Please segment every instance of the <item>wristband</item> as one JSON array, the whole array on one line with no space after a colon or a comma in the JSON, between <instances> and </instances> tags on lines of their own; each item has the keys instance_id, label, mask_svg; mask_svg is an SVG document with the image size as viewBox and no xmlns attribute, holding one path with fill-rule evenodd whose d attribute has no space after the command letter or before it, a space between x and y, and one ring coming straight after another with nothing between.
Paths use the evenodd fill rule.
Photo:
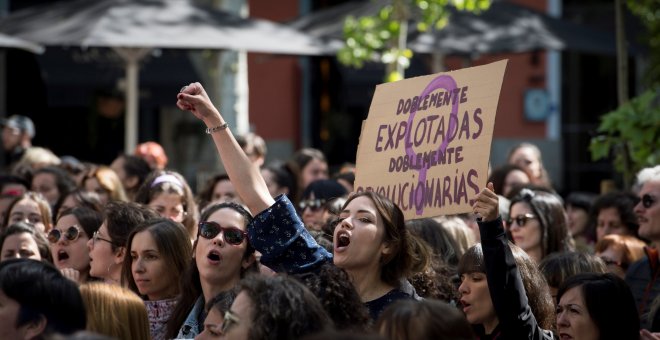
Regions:
<instances>
[{"instance_id":1,"label":"wristband","mask_svg":"<svg viewBox=\"0 0 660 340\"><path fill-rule=\"evenodd\" d=\"M208 128L204 131L208 134L211 134L215 132L224 130L228 128L228 123L226 122L218 126L212 128Z\"/></svg>"}]
</instances>

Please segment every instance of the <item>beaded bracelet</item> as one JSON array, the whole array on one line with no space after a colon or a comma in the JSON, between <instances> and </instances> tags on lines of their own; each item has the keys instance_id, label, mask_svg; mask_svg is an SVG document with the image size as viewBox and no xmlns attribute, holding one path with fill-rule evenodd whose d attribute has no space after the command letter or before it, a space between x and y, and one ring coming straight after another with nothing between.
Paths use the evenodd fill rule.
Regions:
<instances>
[{"instance_id":1,"label":"beaded bracelet","mask_svg":"<svg viewBox=\"0 0 660 340\"><path fill-rule=\"evenodd\" d=\"M211 134L215 132L223 130L228 128L228 123L226 122L220 125L212 128L208 128L204 131L208 134Z\"/></svg>"}]
</instances>

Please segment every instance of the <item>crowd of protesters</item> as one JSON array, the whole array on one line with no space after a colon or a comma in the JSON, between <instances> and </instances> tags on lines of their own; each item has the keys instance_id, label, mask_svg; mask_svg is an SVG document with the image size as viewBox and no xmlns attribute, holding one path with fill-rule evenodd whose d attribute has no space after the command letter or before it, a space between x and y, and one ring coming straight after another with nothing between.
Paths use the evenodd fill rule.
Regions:
<instances>
[{"instance_id":1,"label":"crowd of protesters","mask_svg":"<svg viewBox=\"0 0 660 340\"><path fill-rule=\"evenodd\" d=\"M199 82L184 87L176 98L179 109L192 112L207 128L209 141L215 144L226 173L214 175L196 195L183 176L167 167L167 155L157 143L140 144L133 155L120 155L110 164L89 164L30 145L36 129L28 117L12 116L2 122L2 140L9 167L0 177L0 338L14 339L338 339L660 339L660 256L656 247L660 241L660 165L640 170L634 189L605 193L572 193L563 199L554 191L537 146L526 142L512 149L504 165L492 169L488 183L474 199L473 213L405 221L402 211L389 199L373 192L353 193L354 167L347 163L331 177L327 162L321 151L307 148L298 151L289 159L265 164L266 145L255 133L235 137Z\"/></svg>"}]
</instances>

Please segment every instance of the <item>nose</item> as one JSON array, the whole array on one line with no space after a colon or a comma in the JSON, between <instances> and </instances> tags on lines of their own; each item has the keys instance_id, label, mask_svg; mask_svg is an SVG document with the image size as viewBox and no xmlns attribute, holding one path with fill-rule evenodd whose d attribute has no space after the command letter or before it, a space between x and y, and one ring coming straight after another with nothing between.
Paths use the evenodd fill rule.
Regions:
<instances>
[{"instance_id":1,"label":"nose","mask_svg":"<svg viewBox=\"0 0 660 340\"><path fill-rule=\"evenodd\" d=\"M216 237L212 240L212 242L214 245L218 245L221 247L223 247L225 243L224 236L224 232L222 231L220 231Z\"/></svg>"},{"instance_id":2,"label":"nose","mask_svg":"<svg viewBox=\"0 0 660 340\"><path fill-rule=\"evenodd\" d=\"M469 293L469 289L467 283L466 285L466 281L462 281L458 288L458 292L462 295L468 294Z\"/></svg>"},{"instance_id":3,"label":"nose","mask_svg":"<svg viewBox=\"0 0 660 340\"><path fill-rule=\"evenodd\" d=\"M145 271L145 268L143 264L142 259L138 258L138 259L136 262L136 264L134 269L136 273L141 273Z\"/></svg>"},{"instance_id":4,"label":"nose","mask_svg":"<svg viewBox=\"0 0 660 340\"><path fill-rule=\"evenodd\" d=\"M634 210L633 210L635 214L641 214L643 212L644 208L641 200L634 206Z\"/></svg>"},{"instance_id":5,"label":"nose","mask_svg":"<svg viewBox=\"0 0 660 340\"><path fill-rule=\"evenodd\" d=\"M567 318L565 312L561 311L563 312L558 313L557 316L557 324L558 326L567 327L569 326L569 323Z\"/></svg>"}]
</instances>

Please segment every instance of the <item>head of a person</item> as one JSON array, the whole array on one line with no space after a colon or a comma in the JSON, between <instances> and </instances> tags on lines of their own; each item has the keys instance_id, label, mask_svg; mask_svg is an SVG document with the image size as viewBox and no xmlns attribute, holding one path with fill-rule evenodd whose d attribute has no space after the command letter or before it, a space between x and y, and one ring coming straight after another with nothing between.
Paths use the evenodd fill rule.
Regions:
<instances>
[{"instance_id":1,"label":"head of a person","mask_svg":"<svg viewBox=\"0 0 660 340\"><path fill-rule=\"evenodd\" d=\"M62 211L55 225L48 234L48 240L50 243L50 251L52 255L55 266L59 269L71 268L79 271L84 282L89 274L90 266L89 250L87 243L102 224L103 218L102 214L98 211L82 207L75 207L75 208Z\"/></svg>"},{"instance_id":2,"label":"head of a person","mask_svg":"<svg viewBox=\"0 0 660 340\"><path fill-rule=\"evenodd\" d=\"M104 219L99 229L95 232L87 243L89 249L90 263L90 275L94 277L101 278L106 280L119 281L121 277L121 268L127 253L126 245L128 236L134 228L148 220L157 218L157 214L150 209L133 202L111 201L106 206L104 212Z\"/></svg>"},{"instance_id":3,"label":"head of a person","mask_svg":"<svg viewBox=\"0 0 660 340\"><path fill-rule=\"evenodd\" d=\"M442 224L431 218L425 218L406 221L406 226L410 232L427 242L432 248L435 256L441 259L443 262L455 267L458 263L459 258L458 251L458 246L450 233L444 228Z\"/></svg>"},{"instance_id":4,"label":"head of a person","mask_svg":"<svg viewBox=\"0 0 660 340\"><path fill-rule=\"evenodd\" d=\"M134 152L134 155L143 159L149 164L152 170L161 170L165 169L168 163L168 158L163 147L159 144L153 141L149 141L137 145Z\"/></svg>"},{"instance_id":5,"label":"head of a person","mask_svg":"<svg viewBox=\"0 0 660 340\"><path fill-rule=\"evenodd\" d=\"M127 201L127 197L121 181L115 172L110 167L104 166L97 166L89 171L85 176L82 183L82 188L87 191L97 193L101 200L102 204L105 204L111 201Z\"/></svg>"},{"instance_id":6,"label":"head of a person","mask_svg":"<svg viewBox=\"0 0 660 340\"><path fill-rule=\"evenodd\" d=\"M262 137L254 133L249 132L243 135L236 136L236 139L239 145L253 164L260 168L264 163L266 157L267 151L267 147L265 142Z\"/></svg>"},{"instance_id":7,"label":"head of a person","mask_svg":"<svg viewBox=\"0 0 660 340\"><path fill-rule=\"evenodd\" d=\"M637 236L639 225L633 209L639 200L633 193L627 192L611 192L598 197L594 202L590 214L591 222L596 225L596 231L597 241L601 239L606 235L613 234L628 235Z\"/></svg>"},{"instance_id":8,"label":"head of a person","mask_svg":"<svg viewBox=\"0 0 660 340\"><path fill-rule=\"evenodd\" d=\"M514 164L524 169L531 176L530 179L533 184L544 186L550 186L550 183L546 169L544 167L541 155L541 150L535 145L530 143L524 142L513 147L510 151L507 158L509 164Z\"/></svg>"},{"instance_id":9,"label":"head of a person","mask_svg":"<svg viewBox=\"0 0 660 340\"><path fill-rule=\"evenodd\" d=\"M640 171L637 176L637 183L640 188L638 193L639 201L634 208L634 212L638 219L639 231L640 236L649 240L656 245L660 244L660 165L654 167L646 168Z\"/></svg>"},{"instance_id":10,"label":"head of a person","mask_svg":"<svg viewBox=\"0 0 660 340\"><path fill-rule=\"evenodd\" d=\"M68 194L63 200L58 210L57 217L65 210L69 210L78 207L82 207L93 210L99 212L103 212L103 205L99 196L96 192L89 192L82 189L76 189Z\"/></svg>"},{"instance_id":11,"label":"head of a person","mask_svg":"<svg viewBox=\"0 0 660 340\"><path fill-rule=\"evenodd\" d=\"M51 255L48 242L43 234L31 225L25 222L17 222L7 227L0 236L0 261L16 258L26 258L53 263L53 258Z\"/></svg>"},{"instance_id":12,"label":"head of a person","mask_svg":"<svg viewBox=\"0 0 660 340\"><path fill-rule=\"evenodd\" d=\"M583 192L573 192L567 196L565 203L565 207L568 219L568 227L572 236L583 236L593 242L596 238L594 226L589 217L590 210L597 196L595 194Z\"/></svg>"},{"instance_id":13,"label":"head of a person","mask_svg":"<svg viewBox=\"0 0 660 340\"><path fill-rule=\"evenodd\" d=\"M301 213L303 222L308 229L317 230L321 230L327 221L324 219L325 205L330 199L342 197L348 194L345 188L336 181L331 179L315 180L309 184L303 193L303 197L298 206Z\"/></svg>"},{"instance_id":14,"label":"head of a person","mask_svg":"<svg viewBox=\"0 0 660 340\"><path fill-rule=\"evenodd\" d=\"M442 301L428 299L420 301L408 300L399 300L388 307L381 315L374 328L387 339L443 339L470 340L476 338L470 324L458 309Z\"/></svg>"},{"instance_id":15,"label":"head of a person","mask_svg":"<svg viewBox=\"0 0 660 340\"><path fill-rule=\"evenodd\" d=\"M484 256L481 244L477 244L469 249L459 260L458 271L461 281L459 288L460 301L467 319L472 325L495 326L499 323L493 304L488 286L484 260ZM540 327L544 329L554 329L554 306L545 279L539 270L536 262L517 246L509 242L510 247L524 286L529 305Z\"/></svg>"},{"instance_id":16,"label":"head of a person","mask_svg":"<svg viewBox=\"0 0 660 340\"><path fill-rule=\"evenodd\" d=\"M297 202L298 186L295 177L290 165L284 162L278 161L274 161L261 168L261 174L265 181L269 191L272 197L276 197L282 194L287 195L292 202Z\"/></svg>"},{"instance_id":17,"label":"head of a person","mask_svg":"<svg viewBox=\"0 0 660 340\"><path fill-rule=\"evenodd\" d=\"M17 197L9 206L4 225L8 225L22 221L32 224L34 228L46 234L52 227L52 217L50 204L48 202L41 194L33 192L29 192Z\"/></svg>"},{"instance_id":18,"label":"head of a person","mask_svg":"<svg viewBox=\"0 0 660 340\"><path fill-rule=\"evenodd\" d=\"M333 176L333 179L346 188L347 192L349 192L349 193L354 191L355 173L354 171L348 171L344 172L340 172L337 174Z\"/></svg>"},{"instance_id":19,"label":"head of a person","mask_svg":"<svg viewBox=\"0 0 660 340\"><path fill-rule=\"evenodd\" d=\"M371 319L368 310L358 294L347 273L342 269L330 264L324 264L317 271L294 275L293 277L305 285L319 301L337 329L359 331L366 331L370 325Z\"/></svg>"},{"instance_id":20,"label":"head of a person","mask_svg":"<svg viewBox=\"0 0 660 340\"><path fill-rule=\"evenodd\" d=\"M87 311L87 330L97 333L109 336L116 339L132 339L147 340L151 339L149 328L149 322L143 300L129 289L116 285L99 282L90 282L80 286L80 293Z\"/></svg>"},{"instance_id":21,"label":"head of a person","mask_svg":"<svg viewBox=\"0 0 660 340\"><path fill-rule=\"evenodd\" d=\"M304 148L297 151L292 157L293 162L297 165L300 173L300 179L299 181L301 189L303 190L312 182L321 179L327 179L329 175L328 172L328 165L324 154L320 150L312 148Z\"/></svg>"},{"instance_id":22,"label":"head of a person","mask_svg":"<svg viewBox=\"0 0 660 340\"><path fill-rule=\"evenodd\" d=\"M133 197L152 170L148 163L143 159L137 156L121 154L111 163L110 168L117 174L121 181L128 196Z\"/></svg>"},{"instance_id":23,"label":"head of a person","mask_svg":"<svg viewBox=\"0 0 660 340\"><path fill-rule=\"evenodd\" d=\"M68 335L86 328L86 314L81 295L75 283L62 275L59 270L49 264L29 259L14 259L0 262L0 315L0 335L7 339L39 339L56 334Z\"/></svg>"},{"instance_id":24,"label":"head of a person","mask_svg":"<svg viewBox=\"0 0 660 340\"><path fill-rule=\"evenodd\" d=\"M219 339L223 336L222 327L225 313L229 310L236 296L236 290L231 290L222 292L213 297L206 305L206 309L207 315L204 321L204 330L194 339L199 340L204 340Z\"/></svg>"},{"instance_id":25,"label":"head of a person","mask_svg":"<svg viewBox=\"0 0 660 340\"><path fill-rule=\"evenodd\" d=\"M161 300L176 297L180 291L180 277L188 268L192 254L192 248L188 234L183 225L166 218L161 218L149 220L141 224L130 233L127 240L127 247L128 255L124 260L122 276L122 283L147 300Z\"/></svg>"},{"instance_id":26,"label":"head of a person","mask_svg":"<svg viewBox=\"0 0 660 340\"><path fill-rule=\"evenodd\" d=\"M198 196L198 200L201 211L202 210L211 203L233 202L241 204L241 200L227 174L218 174L209 179L206 184L200 192Z\"/></svg>"},{"instance_id":27,"label":"head of a person","mask_svg":"<svg viewBox=\"0 0 660 340\"><path fill-rule=\"evenodd\" d=\"M568 231L566 216L561 199L554 194L540 190L533 190L525 188L512 198L507 225L508 230L515 244L520 247L538 261L547 255L556 252L571 250L571 237Z\"/></svg>"},{"instance_id":28,"label":"head of a person","mask_svg":"<svg viewBox=\"0 0 660 340\"><path fill-rule=\"evenodd\" d=\"M350 273L376 267L380 269L380 280L392 286L397 287L401 279L408 276L415 261L409 233L405 225L404 216L399 207L386 197L371 191L363 191L352 195L347 200L340 214L340 221L335 228L334 235L334 264Z\"/></svg>"},{"instance_id":29,"label":"head of a person","mask_svg":"<svg viewBox=\"0 0 660 340\"><path fill-rule=\"evenodd\" d=\"M50 166L48 167L41 168L35 171L32 177L32 191L40 193L48 202L55 212L61 203L66 195L67 195L77 187L73 179L62 168Z\"/></svg>"},{"instance_id":30,"label":"head of a person","mask_svg":"<svg viewBox=\"0 0 660 340\"><path fill-rule=\"evenodd\" d=\"M306 335L315 333L332 326L332 322L325 312L317 298L301 283L291 278L284 276L259 276L255 275L241 281L238 288L239 292L231 307L225 314L222 326L223 332L227 339L299 339Z\"/></svg>"},{"instance_id":31,"label":"head of a person","mask_svg":"<svg viewBox=\"0 0 660 340\"><path fill-rule=\"evenodd\" d=\"M13 115L8 118L3 120L0 124L2 128L2 141L4 150L10 152L20 147L25 148L31 146L31 141L35 134L35 127L33 122L29 117L21 115Z\"/></svg>"},{"instance_id":32,"label":"head of a person","mask_svg":"<svg viewBox=\"0 0 660 340\"><path fill-rule=\"evenodd\" d=\"M600 257L607 266L607 270L623 278L629 266L633 263L644 257L644 248L646 245L643 241L633 236L625 235L610 234L605 236L597 243L594 249L596 256Z\"/></svg>"},{"instance_id":33,"label":"head of a person","mask_svg":"<svg viewBox=\"0 0 660 340\"><path fill-rule=\"evenodd\" d=\"M28 191L30 184L25 178L19 176L11 175L0 175L0 195L4 195L19 196L23 194Z\"/></svg>"},{"instance_id":34,"label":"head of a person","mask_svg":"<svg viewBox=\"0 0 660 340\"><path fill-rule=\"evenodd\" d=\"M197 208L192 191L182 175L173 171L153 171L147 178L136 194L134 202L146 205L154 210L161 216L183 224L192 239L196 228L197 216Z\"/></svg>"},{"instance_id":35,"label":"head of a person","mask_svg":"<svg viewBox=\"0 0 660 340\"><path fill-rule=\"evenodd\" d=\"M543 274L548 284L553 301L556 297L558 289L567 278L580 273L606 273L607 269L605 264L599 257L583 252L563 252L561 253L553 253L544 258L539 265L539 269Z\"/></svg>"},{"instance_id":36,"label":"head of a person","mask_svg":"<svg viewBox=\"0 0 660 340\"><path fill-rule=\"evenodd\" d=\"M493 183L495 193L507 197L511 194L514 188L530 183L530 175L526 172L527 170L515 164L506 164L496 168L492 171L488 181Z\"/></svg>"},{"instance_id":37,"label":"head of a person","mask_svg":"<svg viewBox=\"0 0 660 340\"><path fill-rule=\"evenodd\" d=\"M600 274L594 273L584 273L570 277L560 286L557 296L557 312L556 317L558 334L563 338L568 335L573 339L639 339L639 328L640 322L632 292L624 280L611 273Z\"/></svg>"},{"instance_id":38,"label":"head of a person","mask_svg":"<svg viewBox=\"0 0 660 340\"><path fill-rule=\"evenodd\" d=\"M59 166L61 162L60 158L47 148L31 146L25 150L24 154L14 166L11 173L25 178L29 178L35 170L43 167L52 166Z\"/></svg>"},{"instance_id":39,"label":"head of a person","mask_svg":"<svg viewBox=\"0 0 660 340\"><path fill-rule=\"evenodd\" d=\"M464 219L458 216L441 216L433 218L438 222L442 225L442 226L451 236L455 242L457 247L456 250L458 259L472 246L478 242L477 233L478 235L478 230L475 231L467 225Z\"/></svg>"}]
</instances>

